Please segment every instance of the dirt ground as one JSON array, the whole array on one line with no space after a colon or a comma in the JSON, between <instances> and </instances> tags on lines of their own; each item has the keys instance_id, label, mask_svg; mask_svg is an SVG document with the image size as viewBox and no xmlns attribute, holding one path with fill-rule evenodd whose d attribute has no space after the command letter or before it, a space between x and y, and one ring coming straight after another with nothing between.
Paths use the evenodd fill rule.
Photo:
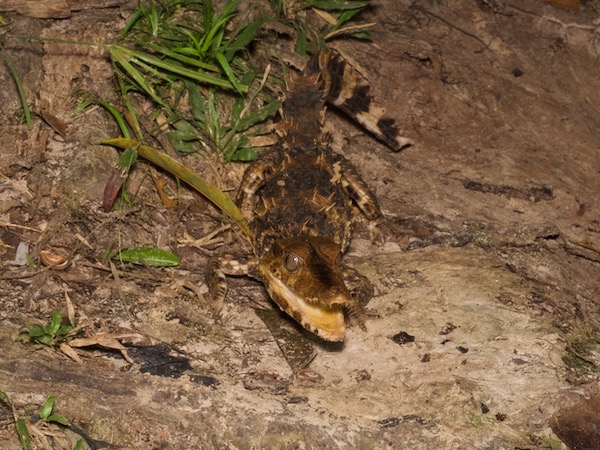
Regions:
<instances>
[{"instance_id":1,"label":"dirt ground","mask_svg":"<svg viewBox=\"0 0 600 450\"><path fill-rule=\"evenodd\" d=\"M212 251L188 244L220 226L218 214L196 195L184 190L182 206L173 212L161 205L147 167L141 163L130 185L134 205L123 212L103 213L101 195L119 153L95 143L118 134L114 122L100 109L74 117L78 92L107 97L114 95L110 66L102 49L17 40L18 35L41 35L101 43L113 40L131 12L131 3L113 1L71 12L66 19L46 20L6 12L2 40L15 62L36 115L31 131L19 123L20 103L7 69L0 67L2 87L0 113L0 349L0 386L21 416L30 416L49 394L57 397L57 409L96 448L167 449L564 449L569 407L597 418L600 269L600 3L559 2L500 0L410 2L378 0L363 18L376 23L373 43L342 41L334 44L368 71L374 96L416 144L398 153L392 153L349 120L329 111L327 120L335 139L378 197L384 216L380 226L384 244L373 243L365 226L359 224L346 263L368 276L378 291L368 307L367 331L350 328L345 344L333 346L314 341L317 355L308 368L292 371L255 308L272 308L260 284L246 279L233 280L221 321L212 320L190 286L204 291L204 267ZM142 343L124 339L132 365L118 352L95 347L79 349L79 363L59 351L26 343L19 332L26 324L46 322L54 308L66 313L65 292L88 336L101 332L145 337ZM137 245L157 246L177 252L184 265L171 269L110 267L103 255L107 250ZM0 406L0 448L20 449L8 408ZM599 425L591 419L577 432L581 441L570 448L600 448ZM38 263L41 250L68 255L72 262L65 271L49 271ZM28 243L30 264L16 265L18 243ZM244 168L229 166L231 187ZM217 251L241 246L237 234Z\"/></svg>"}]
</instances>

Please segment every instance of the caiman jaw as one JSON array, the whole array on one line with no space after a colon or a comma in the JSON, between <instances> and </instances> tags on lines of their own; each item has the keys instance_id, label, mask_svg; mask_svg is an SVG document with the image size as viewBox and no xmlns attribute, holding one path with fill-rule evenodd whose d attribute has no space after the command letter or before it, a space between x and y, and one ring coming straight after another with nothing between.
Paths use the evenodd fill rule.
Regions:
<instances>
[{"instance_id":1,"label":"caiman jaw","mask_svg":"<svg viewBox=\"0 0 600 450\"><path fill-rule=\"evenodd\" d=\"M282 310L291 316L305 328L327 341L340 342L344 341L346 331L343 308L343 302L330 305L314 302L307 302L292 289L286 285L268 268L261 264L260 270L269 294L272 298Z\"/></svg>"},{"instance_id":2,"label":"caiman jaw","mask_svg":"<svg viewBox=\"0 0 600 450\"><path fill-rule=\"evenodd\" d=\"M330 237L306 236L297 236L277 240L269 252L265 253L259 260L258 269L270 296L284 312L288 314L308 330L329 341L339 342L344 340L346 328L344 320L344 308L354 304L345 284L339 267L341 250L339 245Z\"/></svg>"}]
</instances>

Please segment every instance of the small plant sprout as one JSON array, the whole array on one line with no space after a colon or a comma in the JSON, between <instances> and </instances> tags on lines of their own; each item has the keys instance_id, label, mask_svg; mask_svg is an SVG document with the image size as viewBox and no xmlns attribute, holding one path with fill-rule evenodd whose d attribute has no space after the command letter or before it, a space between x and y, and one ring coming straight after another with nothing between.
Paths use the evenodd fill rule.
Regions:
<instances>
[{"instance_id":1,"label":"small plant sprout","mask_svg":"<svg viewBox=\"0 0 600 450\"><path fill-rule=\"evenodd\" d=\"M63 416L54 412L54 407L56 400L56 396L49 396L45 401L39 408L39 415L42 420L48 423L54 423L66 426L69 425L69 421Z\"/></svg>"},{"instance_id":2,"label":"small plant sprout","mask_svg":"<svg viewBox=\"0 0 600 450\"><path fill-rule=\"evenodd\" d=\"M39 406L37 414L39 418L37 421L36 414L29 414L25 416L19 414L9 397L4 391L0 390L0 404L3 404L12 410L16 434L20 445L23 450L28 450L36 448L66 448L76 450L82 450L90 448L78 432L70 428L70 421L63 416L55 412L56 396L48 396L42 405ZM69 434L62 432L67 428L69 428ZM52 446L50 442L49 436L52 440Z\"/></svg>"},{"instance_id":3,"label":"small plant sprout","mask_svg":"<svg viewBox=\"0 0 600 450\"><path fill-rule=\"evenodd\" d=\"M51 347L59 347L62 343L66 342L75 337L74 329L75 327L75 320L70 320L68 324L63 324L63 314L58 310L54 310L48 322L44 325L31 325L27 326L28 336L31 342L37 343Z\"/></svg>"}]
</instances>

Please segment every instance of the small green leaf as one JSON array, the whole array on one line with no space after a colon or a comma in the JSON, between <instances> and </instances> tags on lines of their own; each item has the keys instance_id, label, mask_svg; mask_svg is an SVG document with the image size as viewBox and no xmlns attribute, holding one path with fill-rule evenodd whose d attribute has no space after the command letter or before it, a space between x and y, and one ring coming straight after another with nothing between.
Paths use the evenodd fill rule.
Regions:
<instances>
[{"instance_id":1,"label":"small green leaf","mask_svg":"<svg viewBox=\"0 0 600 450\"><path fill-rule=\"evenodd\" d=\"M180 265L180 261L178 257L172 253L155 247L140 247L136 248L128 249L120 251L114 258L122 262L127 262L135 264L147 264L153 267L170 267Z\"/></svg>"},{"instance_id":2,"label":"small green leaf","mask_svg":"<svg viewBox=\"0 0 600 450\"><path fill-rule=\"evenodd\" d=\"M24 419L20 418L16 422L16 426L18 438L20 443L23 450L30 450L32 440L26 423Z\"/></svg>"},{"instance_id":3,"label":"small green leaf","mask_svg":"<svg viewBox=\"0 0 600 450\"><path fill-rule=\"evenodd\" d=\"M207 110L206 102L203 96L201 95L197 85L186 80L185 85L189 94L189 99L190 109L194 118L201 121L205 121L206 108Z\"/></svg>"},{"instance_id":4,"label":"small green leaf","mask_svg":"<svg viewBox=\"0 0 600 450\"><path fill-rule=\"evenodd\" d=\"M340 14L336 17L337 21L335 25L331 26L328 32L331 32L336 30L351 19L352 17L360 12L360 9L354 9L350 10L347 10Z\"/></svg>"},{"instance_id":5,"label":"small green leaf","mask_svg":"<svg viewBox=\"0 0 600 450\"><path fill-rule=\"evenodd\" d=\"M296 53L303 55L307 55L308 41L308 37L306 31L299 26L296 30Z\"/></svg>"},{"instance_id":6,"label":"small green leaf","mask_svg":"<svg viewBox=\"0 0 600 450\"><path fill-rule=\"evenodd\" d=\"M47 334L44 335L38 338L35 338L34 341L47 346L52 346L53 344L53 337Z\"/></svg>"},{"instance_id":7,"label":"small green leaf","mask_svg":"<svg viewBox=\"0 0 600 450\"><path fill-rule=\"evenodd\" d=\"M238 33L234 40L228 44L225 52L225 56L228 61L231 61L236 52L243 49L247 48L254 39L257 33L259 27L262 23L262 21L258 20L251 23Z\"/></svg>"},{"instance_id":8,"label":"small green leaf","mask_svg":"<svg viewBox=\"0 0 600 450\"><path fill-rule=\"evenodd\" d=\"M44 327L37 325L32 325L28 327L29 331L28 332L28 336L31 338L36 338L42 336L46 334L46 331Z\"/></svg>"},{"instance_id":9,"label":"small green leaf","mask_svg":"<svg viewBox=\"0 0 600 450\"><path fill-rule=\"evenodd\" d=\"M235 152L230 159L232 161L248 162L256 160L257 156L256 150L252 148L242 148Z\"/></svg>"},{"instance_id":10,"label":"small green leaf","mask_svg":"<svg viewBox=\"0 0 600 450\"><path fill-rule=\"evenodd\" d=\"M47 420L52 413L52 412L56 398L55 396L49 396L45 401L40 407L39 410L40 418L44 420Z\"/></svg>"},{"instance_id":11,"label":"small green leaf","mask_svg":"<svg viewBox=\"0 0 600 450\"><path fill-rule=\"evenodd\" d=\"M52 315L50 323L49 330L52 334L56 334L58 331L61 325L62 319L63 318L62 313L58 310L53 310Z\"/></svg>"},{"instance_id":12,"label":"small green leaf","mask_svg":"<svg viewBox=\"0 0 600 450\"><path fill-rule=\"evenodd\" d=\"M194 141L198 140L198 136L196 132L192 133L190 133L186 131L181 131L177 130L175 131L171 131L166 133L171 140L184 141Z\"/></svg>"},{"instance_id":13,"label":"small green leaf","mask_svg":"<svg viewBox=\"0 0 600 450\"><path fill-rule=\"evenodd\" d=\"M63 416L58 414L52 414L48 417L47 417L46 421L49 422L57 423L62 425L67 426L69 425L69 421Z\"/></svg>"},{"instance_id":14,"label":"small green leaf","mask_svg":"<svg viewBox=\"0 0 600 450\"><path fill-rule=\"evenodd\" d=\"M276 112L281 104L279 100L275 100L267 104L262 107L259 112L249 114L244 118L239 121L235 127L236 131L240 132L246 130L252 126L265 120Z\"/></svg>"},{"instance_id":15,"label":"small green leaf","mask_svg":"<svg viewBox=\"0 0 600 450\"><path fill-rule=\"evenodd\" d=\"M197 152L199 148L191 141L186 141L173 139L171 136L168 136L172 145L178 152L187 154Z\"/></svg>"},{"instance_id":16,"label":"small green leaf","mask_svg":"<svg viewBox=\"0 0 600 450\"><path fill-rule=\"evenodd\" d=\"M73 450L83 450L83 439L78 439L78 440Z\"/></svg>"},{"instance_id":17,"label":"small green leaf","mask_svg":"<svg viewBox=\"0 0 600 450\"><path fill-rule=\"evenodd\" d=\"M61 326L58 331L57 329L56 335L64 337L66 335L71 331L73 327L71 324L66 324L68 325L61 325Z\"/></svg>"},{"instance_id":18,"label":"small green leaf","mask_svg":"<svg viewBox=\"0 0 600 450\"><path fill-rule=\"evenodd\" d=\"M183 120L179 120L175 122L174 121L173 126L179 131L183 131L192 134L196 133L196 128L189 121Z\"/></svg>"},{"instance_id":19,"label":"small green leaf","mask_svg":"<svg viewBox=\"0 0 600 450\"><path fill-rule=\"evenodd\" d=\"M231 161L238 150L242 142L242 140L239 135L235 135L232 140L228 142L223 154L225 160L227 161Z\"/></svg>"}]
</instances>

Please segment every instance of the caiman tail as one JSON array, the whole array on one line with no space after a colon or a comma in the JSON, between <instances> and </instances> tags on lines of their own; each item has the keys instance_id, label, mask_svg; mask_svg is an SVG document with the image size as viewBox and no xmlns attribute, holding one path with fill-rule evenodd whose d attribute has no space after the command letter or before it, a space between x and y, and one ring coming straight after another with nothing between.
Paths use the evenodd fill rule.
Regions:
<instances>
[{"instance_id":1,"label":"caiman tail","mask_svg":"<svg viewBox=\"0 0 600 450\"><path fill-rule=\"evenodd\" d=\"M282 126L285 133L290 135L289 139L293 142L295 130L303 135L317 136L321 123L320 116L315 116L314 111L321 111L325 102L333 105L354 119L369 132L394 151L399 151L412 144L411 139L401 136L394 119L385 116L385 110L374 103L369 91L369 82L346 60L337 52L329 50L320 52L312 56L302 73L291 73L286 80L286 99L283 109L283 121Z\"/></svg>"}]
</instances>

